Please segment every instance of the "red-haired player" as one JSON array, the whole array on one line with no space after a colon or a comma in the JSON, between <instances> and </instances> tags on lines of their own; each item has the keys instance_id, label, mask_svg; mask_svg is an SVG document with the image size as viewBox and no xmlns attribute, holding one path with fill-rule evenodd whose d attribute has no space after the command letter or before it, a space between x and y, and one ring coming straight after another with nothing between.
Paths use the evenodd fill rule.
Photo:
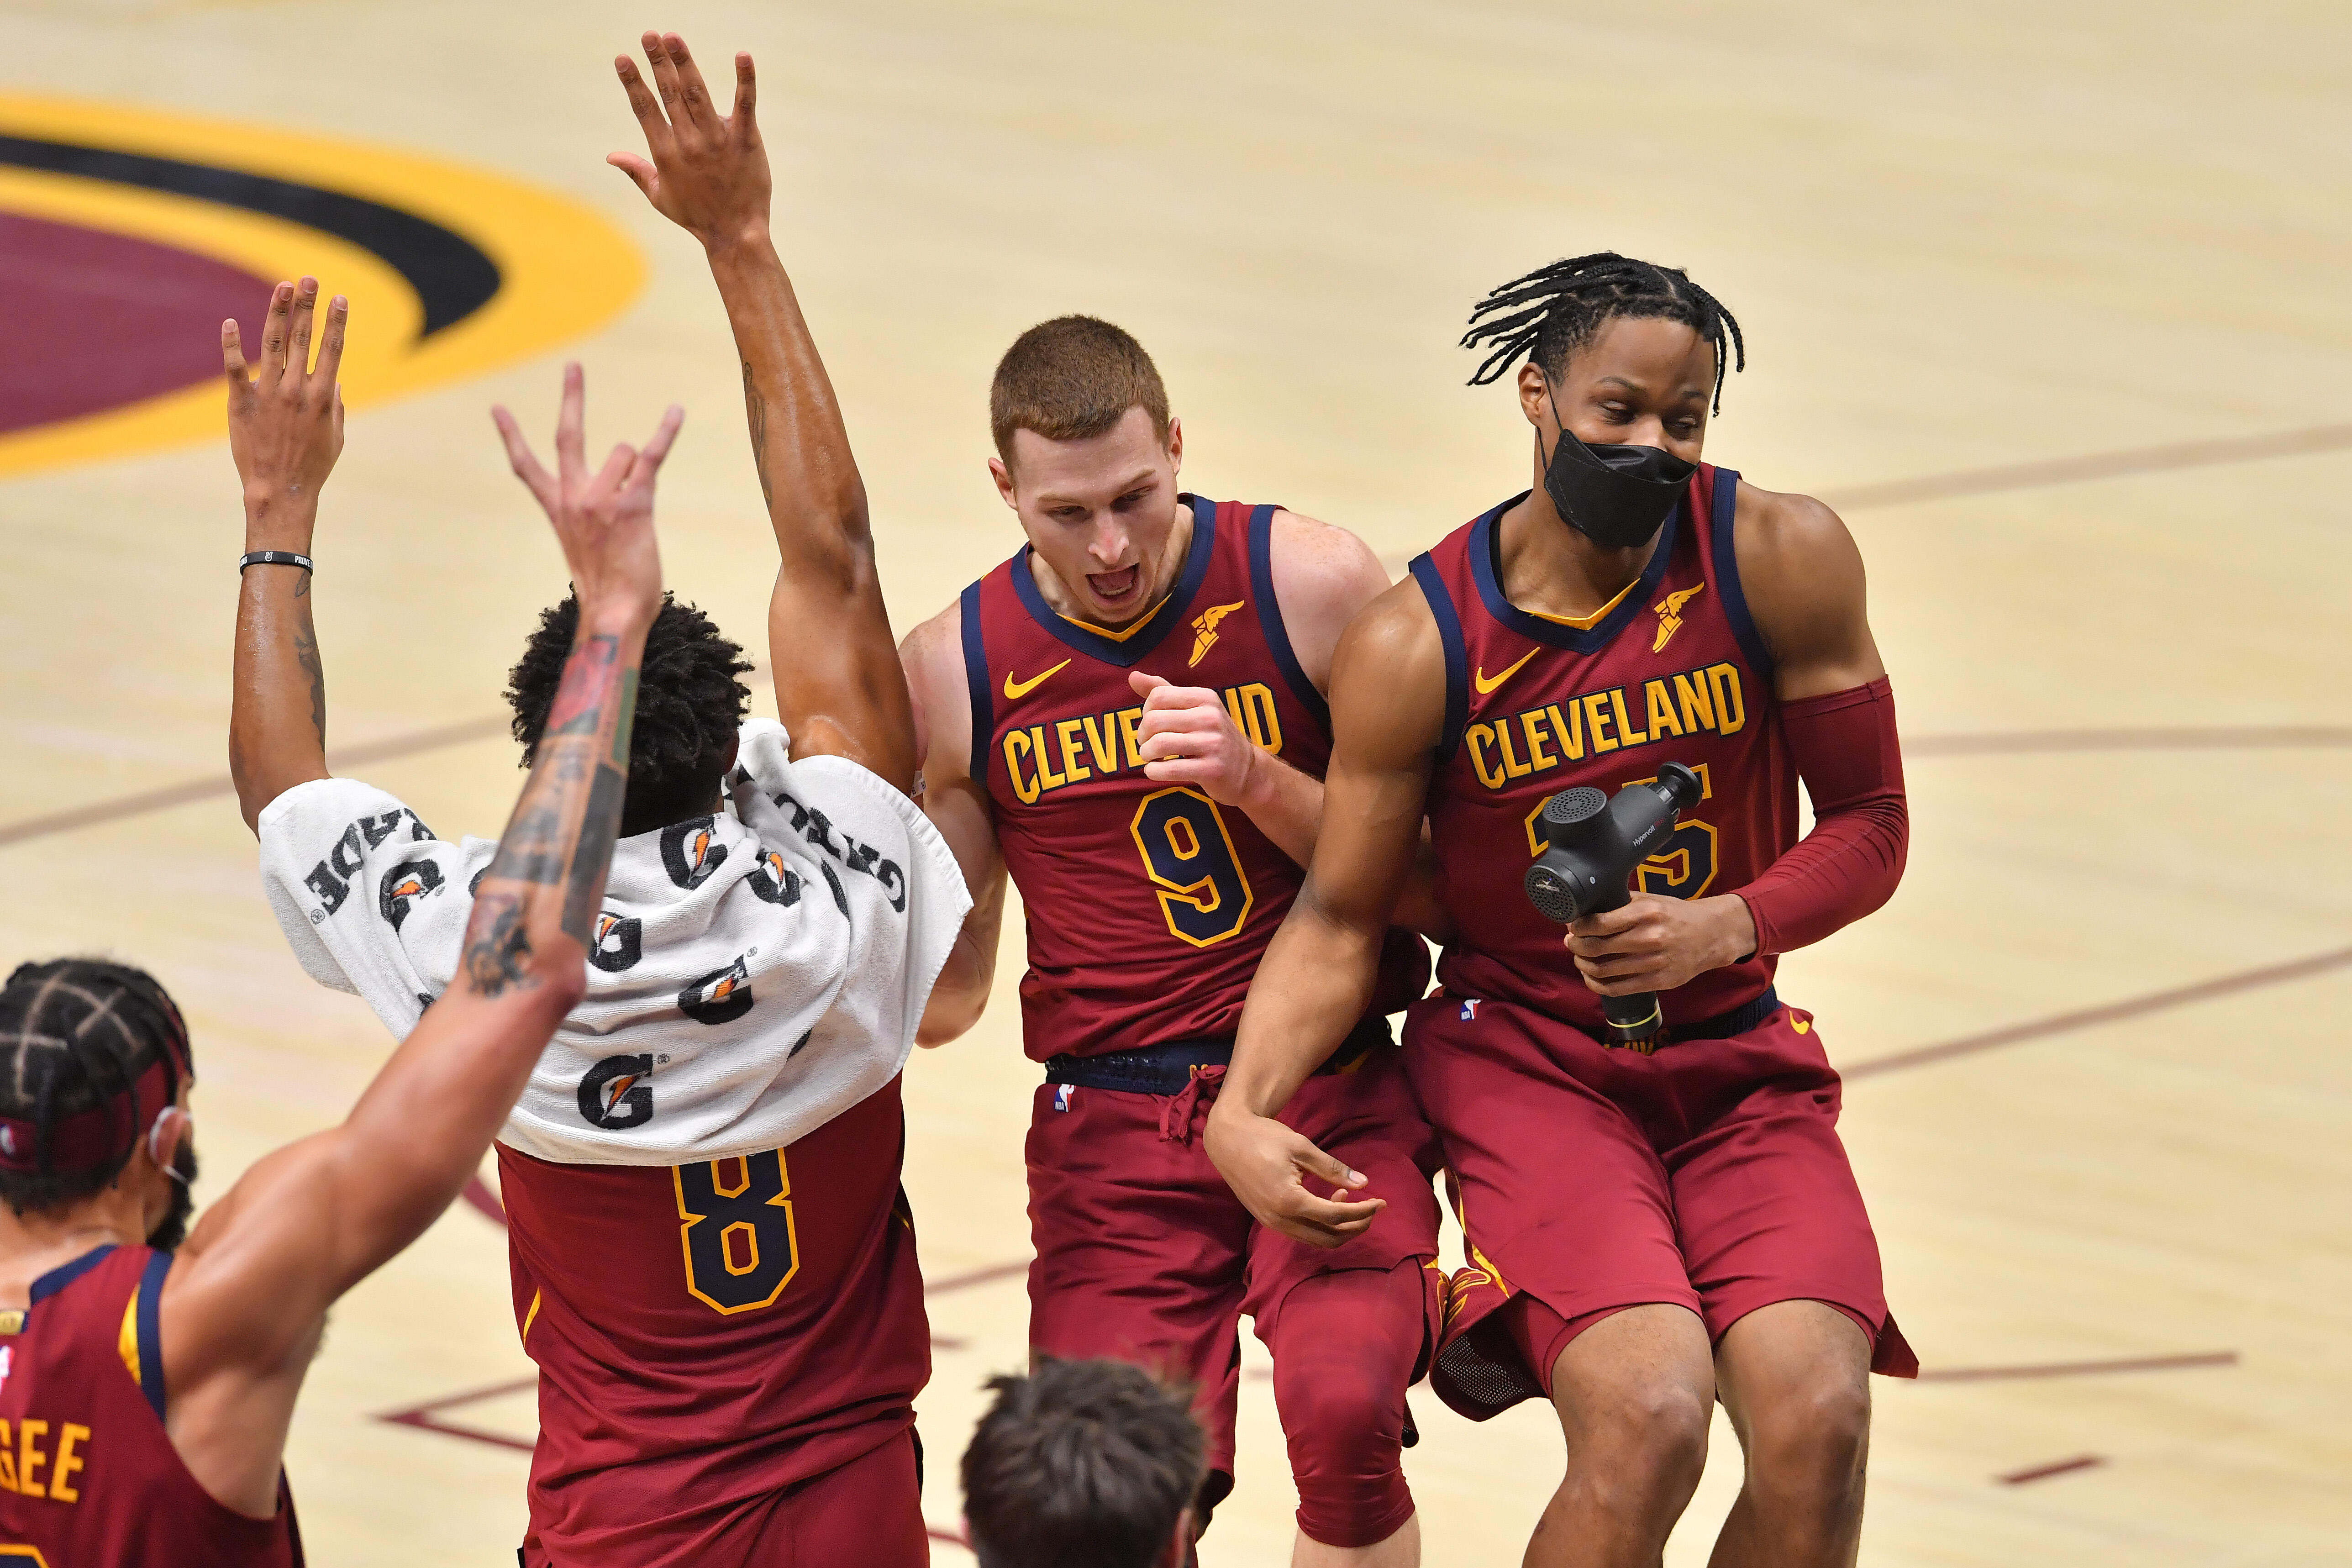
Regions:
<instances>
[{"instance_id":1,"label":"red-haired player","mask_svg":"<svg viewBox=\"0 0 2352 1568\"><path fill-rule=\"evenodd\" d=\"M1458 927L1406 1029L1412 1082L1444 1140L1475 1266L1461 1277L1434 1382L1455 1407L1481 1415L1540 1391L1555 1402L1569 1438L1569 1471L1528 1552L1528 1564L1654 1563L1699 1478L1712 1405L1721 1397L1745 1447L1748 1480L1713 1560L1727 1566L1852 1563L1858 1547L1872 1371L1916 1372L1885 1308L1875 1240L1835 1128L1840 1088L1808 1016L1773 993L1773 959L1879 907L1900 877L1907 829L1892 699L1865 616L1862 562L1842 522L1818 500L1762 491L1697 459L1738 325L1683 273L1606 253L1556 264L1490 295L1468 340L1493 342L1481 382L1519 358L1519 403L1537 433L1537 485L1446 537L1349 630L1335 662L1329 806L1308 883L1259 973L1208 1144L1258 1216L1307 1237L1369 1215L1361 1205L1323 1201L1298 1182L1321 1158L1273 1116L1336 1034L1330 1023L1371 993L1380 942L1426 812L1443 904ZM1577 921L1565 943L1521 891L1543 801L1577 784L1614 792L1675 761L1697 770L1706 795L1639 872L1630 905ZM1604 1047L1601 995L1661 993L1665 1032L1635 1049ZM1818 819L1801 841L1795 829L1801 777Z\"/></svg>"},{"instance_id":2,"label":"red-haired player","mask_svg":"<svg viewBox=\"0 0 2352 1568\"><path fill-rule=\"evenodd\" d=\"M1332 1152L1328 1179L1355 1182L1390 1206L1381 1229L1328 1253L1255 1226L1205 1156L1196 1129L1221 1077L1250 978L1298 886L1321 814L1328 742L1323 687L1339 632L1388 579L1353 535L1281 510L1181 493L1183 432L1149 355L1125 331L1088 317L1061 317L1024 331L999 364L992 394L995 481L1028 542L907 639L903 651L925 735L926 807L963 865L976 904L926 1016L926 1044L950 1037L978 1016L990 992L1008 872L1026 907L1029 965L1020 991L1026 1052L1046 1068L1026 1146L1033 1239L1031 1344L1043 1355L1137 1360L1196 1382L1210 1447L1200 1518L1231 1489L1241 1312L1267 1344L1300 1503L1297 1563L1413 1563L1420 1538L1399 1458L1434 1300L1434 1142L1410 1094L1383 1015L1417 994L1427 963L1415 939L1391 932L1381 998L1355 998L1331 1026L1291 1116Z\"/></svg>"}]
</instances>

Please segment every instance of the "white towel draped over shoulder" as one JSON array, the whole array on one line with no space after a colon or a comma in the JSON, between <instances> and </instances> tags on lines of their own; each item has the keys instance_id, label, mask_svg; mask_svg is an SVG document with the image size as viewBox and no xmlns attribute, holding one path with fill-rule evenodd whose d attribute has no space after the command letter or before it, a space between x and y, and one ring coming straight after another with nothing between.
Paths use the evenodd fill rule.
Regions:
<instances>
[{"instance_id":1,"label":"white towel draped over shoulder","mask_svg":"<svg viewBox=\"0 0 2352 1568\"><path fill-rule=\"evenodd\" d=\"M831 755L792 761L782 725L756 719L744 724L728 804L719 813L617 842L590 961L586 995L553 1037L499 1138L512 1148L551 1162L655 1166L728 1157L788 1145L884 1086L905 1064L923 1007L971 903L952 854L913 802L856 763ZM326 779L289 789L260 814L261 866L271 905L299 959L317 981L362 996L396 1037L404 1037L456 973L474 888L498 848L494 840L441 841L397 798L358 781Z\"/></svg>"}]
</instances>

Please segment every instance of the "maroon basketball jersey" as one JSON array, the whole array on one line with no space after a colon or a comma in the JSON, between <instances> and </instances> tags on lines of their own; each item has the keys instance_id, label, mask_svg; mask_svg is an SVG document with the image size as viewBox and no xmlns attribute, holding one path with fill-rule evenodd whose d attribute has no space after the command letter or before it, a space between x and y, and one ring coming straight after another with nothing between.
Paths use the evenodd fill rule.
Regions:
<instances>
[{"instance_id":1,"label":"maroon basketball jersey","mask_svg":"<svg viewBox=\"0 0 2352 1568\"><path fill-rule=\"evenodd\" d=\"M1026 906L1029 967L1021 985L1025 1051L1037 1061L1234 1034L1254 971L1302 882L1302 871L1239 810L1219 805L1196 786L1154 784L1139 758L1142 704L1128 679L1136 670L1219 691L1241 732L1290 765L1321 778L1329 754L1328 707L1294 656L1273 587L1269 551L1275 508L1184 497L1194 522L1186 559L1169 596L1134 626L1115 635L1057 615L1037 589L1027 546L962 594L962 635L972 714L971 777L988 788L1003 858Z\"/></svg>"},{"instance_id":2,"label":"maroon basketball jersey","mask_svg":"<svg viewBox=\"0 0 2352 1568\"><path fill-rule=\"evenodd\" d=\"M912 1425L912 1399L928 1380L929 1341L910 1218L898 1186L905 1138L898 1079L786 1149L676 1167L556 1164L499 1145L517 1320L526 1351L538 1364L541 1432L531 1468L530 1561L625 1568L717 1561L704 1550L746 1508L766 1507L778 1490L858 1458Z\"/></svg>"},{"instance_id":3,"label":"maroon basketball jersey","mask_svg":"<svg viewBox=\"0 0 2352 1568\"><path fill-rule=\"evenodd\" d=\"M48 1568L293 1568L304 1560L289 1492L281 1472L275 1518L256 1520L221 1504L190 1474L167 1434L158 1304L173 1255L142 1247L100 1247L35 1280L24 1312L0 1314L0 1563L46 1563Z\"/></svg>"},{"instance_id":4,"label":"maroon basketball jersey","mask_svg":"<svg viewBox=\"0 0 2352 1568\"><path fill-rule=\"evenodd\" d=\"M1449 699L1427 805L1443 901L1459 927L1437 970L1448 992L1467 998L1499 998L1533 1008L1591 1032L1601 1028L1601 999L1581 982L1557 926L1537 913L1523 891L1523 874L1541 847L1534 819L1551 794L1583 784L1613 794L1676 761L1699 773L1706 795L1633 878L1638 891L1685 899L1733 891L1750 882L1797 840L1797 774L1780 726L1769 656L1747 611L1733 553L1736 473L1702 464L1663 530L1645 572L1607 615L1587 630L1519 610L1503 595L1497 521L1518 497L1456 531L1411 564L1444 638ZM1660 998L1668 1026L1707 1020L1750 1002L1770 984L1775 961L1764 957L1708 972Z\"/></svg>"}]
</instances>

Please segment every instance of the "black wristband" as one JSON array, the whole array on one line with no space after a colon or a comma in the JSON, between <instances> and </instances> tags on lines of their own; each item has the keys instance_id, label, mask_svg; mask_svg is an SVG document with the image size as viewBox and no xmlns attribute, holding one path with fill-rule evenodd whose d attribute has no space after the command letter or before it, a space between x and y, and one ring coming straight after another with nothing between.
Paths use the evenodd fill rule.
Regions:
<instances>
[{"instance_id":1,"label":"black wristband","mask_svg":"<svg viewBox=\"0 0 2352 1568\"><path fill-rule=\"evenodd\" d=\"M261 550L245 553L239 559L238 565L240 573L253 564L280 564L299 567L306 572L313 572L313 562L309 556L292 552L270 550Z\"/></svg>"}]
</instances>

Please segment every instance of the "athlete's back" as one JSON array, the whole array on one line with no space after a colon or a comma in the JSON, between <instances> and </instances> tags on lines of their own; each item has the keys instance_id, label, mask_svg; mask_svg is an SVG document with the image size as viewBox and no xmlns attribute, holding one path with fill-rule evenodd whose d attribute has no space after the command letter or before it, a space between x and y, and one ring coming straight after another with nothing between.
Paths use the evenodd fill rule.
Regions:
<instances>
[{"instance_id":1,"label":"athlete's back","mask_svg":"<svg viewBox=\"0 0 2352 1568\"><path fill-rule=\"evenodd\" d=\"M27 1308L0 1314L0 1562L105 1564L107 1568L290 1568L304 1562L292 1501L280 1473L275 1517L251 1518L219 1502L191 1475L166 1430L159 1305L173 1255L142 1246L100 1247L33 1281Z\"/></svg>"}]
</instances>

